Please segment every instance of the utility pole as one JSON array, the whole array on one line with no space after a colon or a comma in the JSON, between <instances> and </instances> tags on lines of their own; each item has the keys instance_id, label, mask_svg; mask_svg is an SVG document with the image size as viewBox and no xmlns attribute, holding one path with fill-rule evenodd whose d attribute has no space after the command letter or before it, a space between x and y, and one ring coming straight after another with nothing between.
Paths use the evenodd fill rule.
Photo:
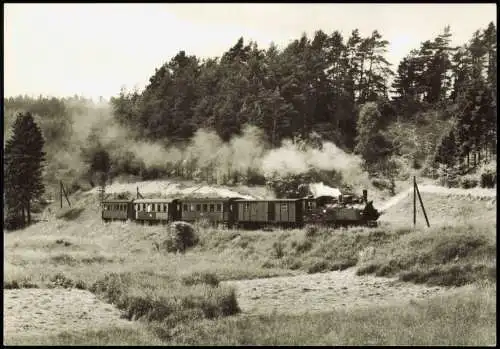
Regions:
<instances>
[{"instance_id":1,"label":"utility pole","mask_svg":"<svg viewBox=\"0 0 500 349\"><path fill-rule=\"evenodd\" d=\"M60 206L62 209L62 199L63 193L70 208L71 206L71 205L67 194L64 188L63 183L64 182L60 181Z\"/></svg>"},{"instance_id":2,"label":"utility pole","mask_svg":"<svg viewBox=\"0 0 500 349\"><path fill-rule=\"evenodd\" d=\"M416 224L416 178L414 175L413 180L413 221L414 227Z\"/></svg>"},{"instance_id":3,"label":"utility pole","mask_svg":"<svg viewBox=\"0 0 500 349\"><path fill-rule=\"evenodd\" d=\"M416 196L418 195L419 200L421 207L423 211L427 226L428 227L430 227L429 221L426 212L418 187L416 182L416 178L414 175L414 185L413 204L413 219L414 227L416 224Z\"/></svg>"}]
</instances>

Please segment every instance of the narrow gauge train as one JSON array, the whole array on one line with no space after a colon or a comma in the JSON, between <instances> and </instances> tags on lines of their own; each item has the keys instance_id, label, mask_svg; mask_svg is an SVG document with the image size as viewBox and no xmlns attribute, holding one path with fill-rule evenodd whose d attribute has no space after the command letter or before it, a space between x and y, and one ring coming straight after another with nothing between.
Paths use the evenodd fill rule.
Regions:
<instances>
[{"instance_id":1,"label":"narrow gauge train","mask_svg":"<svg viewBox=\"0 0 500 349\"><path fill-rule=\"evenodd\" d=\"M102 202L102 221L120 221L131 220L143 224L165 224L172 221L181 221L192 222L204 219L213 224L223 224L229 227L246 228L258 228L270 226L293 227L301 227L306 224L341 225L375 225L380 214L373 206L372 201L367 201L367 193L364 189L362 198L355 198L350 195L336 197L326 196L314 198L286 199L259 200L235 198L209 198L159 199L107 200Z\"/></svg>"}]
</instances>

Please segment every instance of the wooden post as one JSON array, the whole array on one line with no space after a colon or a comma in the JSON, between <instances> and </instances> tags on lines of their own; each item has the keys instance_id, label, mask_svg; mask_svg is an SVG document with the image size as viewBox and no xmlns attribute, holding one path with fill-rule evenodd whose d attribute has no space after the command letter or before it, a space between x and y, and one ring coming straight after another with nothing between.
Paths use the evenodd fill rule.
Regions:
<instances>
[{"instance_id":1,"label":"wooden post","mask_svg":"<svg viewBox=\"0 0 500 349\"><path fill-rule=\"evenodd\" d=\"M413 195L413 221L414 227L416 224L416 178L414 175L413 182L414 186Z\"/></svg>"},{"instance_id":2,"label":"wooden post","mask_svg":"<svg viewBox=\"0 0 500 349\"><path fill-rule=\"evenodd\" d=\"M60 208L62 208L63 207L62 200L63 195L62 190L63 190L62 187L62 181L60 181Z\"/></svg>"},{"instance_id":3,"label":"wooden post","mask_svg":"<svg viewBox=\"0 0 500 349\"><path fill-rule=\"evenodd\" d=\"M62 180L61 182L61 188L63 193L65 197L67 202L68 202L69 207L71 207L71 205L68 197L63 185Z\"/></svg>"},{"instance_id":4,"label":"wooden post","mask_svg":"<svg viewBox=\"0 0 500 349\"><path fill-rule=\"evenodd\" d=\"M426 213L421 196L418 189L418 187L415 183L415 188L418 195L419 200L425 217L427 226L430 227L429 221L427 216Z\"/></svg>"}]
</instances>

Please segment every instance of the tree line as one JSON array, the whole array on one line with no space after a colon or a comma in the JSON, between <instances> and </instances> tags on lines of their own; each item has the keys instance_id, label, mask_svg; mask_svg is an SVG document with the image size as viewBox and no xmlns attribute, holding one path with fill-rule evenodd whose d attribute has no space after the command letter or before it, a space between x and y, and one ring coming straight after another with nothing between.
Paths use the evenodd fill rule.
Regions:
<instances>
[{"instance_id":1,"label":"tree line","mask_svg":"<svg viewBox=\"0 0 500 349\"><path fill-rule=\"evenodd\" d=\"M372 177L394 177L406 166L424 170L426 175L464 175L496 157L496 72L497 68L496 27L491 23L476 31L463 46L451 46L452 30L446 26L442 33L423 42L393 68L386 58L389 42L376 30L364 37L356 28L346 38L338 31L328 34L320 30L311 37L304 34L282 49L273 44L267 49L260 49L256 43L239 38L236 43L219 57L201 59L182 50L155 71L143 92L122 90L111 101L114 120L131 130L139 140L153 141L167 146L187 144L199 129L212 130L225 142L242 133L246 125L252 125L262 130L267 143L278 148L285 139L314 144L311 135L332 142L346 152L358 154L363 158L365 168ZM61 176L76 177L88 176L92 171L105 172L114 167L113 176L129 172L151 176L162 175L136 169L135 159L115 161L105 149L89 146L81 151L86 166L83 172L64 167L55 155L60 149L71 148L75 116L83 120L89 112L89 101L76 96L70 98L20 97L4 98L5 145L5 189L5 200L18 216L29 218L29 204L43 189L25 187L25 194L14 194L14 188L21 188L20 179L28 174L54 184ZM47 158L44 171L19 159L42 159ZM32 135L33 143L23 143L24 133Z\"/></svg>"},{"instance_id":2,"label":"tree line","mask_svg":"<svg viewBox=\"0 0 500 349\"><path fill-rule=\"evenodd\" d=\"M191 137L198 128L214 129L224 141L240 133L243 125L250 124L262 128L272 146L278 146L283 139L306 138L314 131L346 150L361 154L368 164L378 162L398 152L391 137L386 130L397 122L418 123L448 121L452 126L433 147L435 152L429 167L444 165L456 166L465 162L465 168L475 167L482 159L488 159L496 150L496 26L491 22L486 28L475 32L470 41L459 47L451 47L452 28L446 26L442 33L413 50L393 69L385 57L389 44L377 30L364 38L356 28L345 39L338 30L329 35L320 30L310 39L304 34L281 50L272 44L267 50L260 49L255 42L245 43L243 38L220 57L201 60L182 51L157 70L142 93L122 91L112 102L117 120L138 130L142 137L169 143L182 142ZM424 121L422 116L434 111L434 116Z\"/></svg>"}]
</instances>

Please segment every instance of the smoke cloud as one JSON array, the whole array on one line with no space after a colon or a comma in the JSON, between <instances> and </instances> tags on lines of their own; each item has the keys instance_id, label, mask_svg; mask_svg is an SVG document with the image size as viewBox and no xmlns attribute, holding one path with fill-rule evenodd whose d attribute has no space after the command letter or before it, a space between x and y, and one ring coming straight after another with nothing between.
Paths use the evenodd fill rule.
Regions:
<instances>
[{"instance_id":1,"label":"smoke cloud","mask_svg":"<svg viewBox=\"0 0 500 349\"><path fill-rule=\"evenodd\" d=\"M57 167L62 171L70 172L76 175L88 171L88 161L82 155L81 149L92 149L99 145L108 151L113 166L121 168L127 163L131 166L142 166L145 170L158 169L166 175L205 179L209 178L214 182L221 184L228 183L235 174L243 177L255 174L269 178L277 175L282 176L305 173L311 169L340 172L346 183L352 185L369 185L368 177L361 168L361 158L345 152L330 142L323 142L320 149L310 146L298 145L289 140L284 140L280 148L272 149L266 141L262 130L252 126L245 126L240 135L232 138L229 142L225 142L213 131L201 129L197 131L187 145L181 147L174 145L166 146L167 140L163 143L156 142L138 141L135 132L120 125L113 118L111 107L107 104L92 104L72 114L72 124L71 147L59 150Z\"/></svg>"}]
</instances>

